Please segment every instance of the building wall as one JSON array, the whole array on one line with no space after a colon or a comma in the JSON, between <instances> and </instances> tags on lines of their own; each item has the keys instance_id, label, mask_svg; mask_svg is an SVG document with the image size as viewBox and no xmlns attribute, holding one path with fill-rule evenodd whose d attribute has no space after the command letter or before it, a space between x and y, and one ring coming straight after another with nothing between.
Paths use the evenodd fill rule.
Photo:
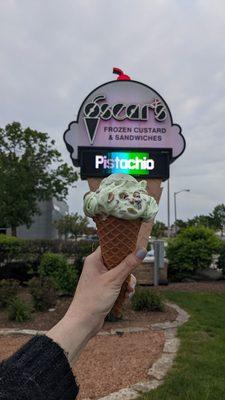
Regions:
<instances>
[{"instance_id":1,"label":"building wall","mask_svg":"<svg viewBox=\"0 0 225 400\"><path fill-rule=\"evenodd\" d=\"M154 283L154 261L150 261L152 262L142 262L136 269L133 273L135 276L139 285L153 285ZM159 284L164 284L168 282L167 274L168 272L168 260L164 259L164 267L159 269Z\"/></svg>"},{"instance_id":2,"label":"building wall","mask_svg":"<svg viewBox=\"0 0 225 400\"><path fill-rule=\"evenodd\" d=\"M68 205L63 201L59 201L55 199L51 199L53 200L39 202L40 215L35 215L33 218L33 222L29 229L24 225L19 226L17 229L17 236L21 238L28 239L58 239L58 233L54 222L62 217L68 213ZM11 234L10 229L6 233Z\"/></svg>"},{"instance_id":3,"label":"building wall","mask_svg":"<svg viewBox=\"0 0 225 400\"><path fill-rule=\"evenodd\" d=\"M54 221L56 221L60 219L63 216L67 215L69 211L69 207L68 207L67 203L54 199L52 206L52 219L53 223L51 225L51 230L50 234L52 237L53 238L59 238L58 232L55 225Z\"/></svg>"}]
</instances>

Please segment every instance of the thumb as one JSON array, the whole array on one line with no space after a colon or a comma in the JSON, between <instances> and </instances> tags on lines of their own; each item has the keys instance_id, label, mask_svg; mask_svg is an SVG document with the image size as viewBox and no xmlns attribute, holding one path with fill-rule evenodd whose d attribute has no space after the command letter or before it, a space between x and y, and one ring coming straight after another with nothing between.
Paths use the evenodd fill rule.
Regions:
<instances>
[{"instance_id":1,"label":"thumb","mask_svg":"<svg viewBox=\"0 0 225 400\"><path fill-rule=\"evenodd\" d=\"M128 255L119 265L112 269L107 273L109 278L111 275L111 279L119 281L122 284L125 280L127 277L133 270L145 257L148 251L144 248L140 248L135 251L135 252Z\"/></svg>"}]
</instances>

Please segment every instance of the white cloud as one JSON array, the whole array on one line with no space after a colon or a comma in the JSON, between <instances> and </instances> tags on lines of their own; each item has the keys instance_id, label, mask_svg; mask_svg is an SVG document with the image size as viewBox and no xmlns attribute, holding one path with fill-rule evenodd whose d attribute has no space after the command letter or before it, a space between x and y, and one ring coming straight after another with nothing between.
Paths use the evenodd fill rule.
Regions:
<instances>
[{"instance_id":1,"label":"white cloud","mask_svg":"<svg viewBox=\"0 0 225 400\"><path fill-rule=\"evenodd\" d=\"M167 0L159 0L152 2L148 0L124 0L113 2L102 0L51 0L47 1L41 0L9 0L0 2L0 52L1 56L0 73L1 86L0 109L0 127L16 119L24 124L47 132L56 139L57 145L66 160L70 163L70 158L62 139L62 135L68 124L75 116L84 97L98 85L112 79L112 67L117 66L125 70L132 78L148 84L158 91L168 103L171 109L174 121L181 125L187 141L187 149L183 156L171 166L171 193L185 187L190 187L191 192L180 196L178 207L179 217L190 217L194 214L208 212L218 202L224 201L225 191L223 183L225 167L224 155L225 139L224 133L225 117L225 78L224 74L225 56L223 42L225 34L225 2L221 0ZM71 211L82 210L82 195L87 189L86 182L80 182L77 189L71 189L69 203ZM166 220L166 197L164 192L159 217Z\"/></svg>"}]
</instances>

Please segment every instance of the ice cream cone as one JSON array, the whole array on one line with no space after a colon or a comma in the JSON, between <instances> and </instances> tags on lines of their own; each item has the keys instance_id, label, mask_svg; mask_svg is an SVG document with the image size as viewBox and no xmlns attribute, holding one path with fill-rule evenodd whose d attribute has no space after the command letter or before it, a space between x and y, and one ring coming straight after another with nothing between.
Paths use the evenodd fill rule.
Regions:
<instances>
[{"instance_id":1,"label":"ice cream cone","mask_svg":"<svg viewBox=\"0 0 225 400\"><path fill-rule=\"evenodd\" d=\"M93 221L95 221L100 242L101 250L102 255L105 266L109 269L116 267L124 258L135 250L136 246L137 239L140 228L142 222L141 219L128 221L111 216L109 216L105 219L96 216ZM124 283L121 289L121 291L112 310L113 315L118 318L121 314L122 306L129 281L130 275Z\"/></svg>"},{"instance_id":2,"label":"ice cream cone","mask_svg":"<svg viewBox=\"0 0 225 400\"><path fill-rule=\"evenodd\" d=\"M117 266L126 256L134 251L138 243L138 247L147 247L149 237L153 223L153 221L143 223L142 207L141 210L141 217L134 219L129 216L125 219L123 217L110 215L110 212L105 214L101 207L101 212L97 212L90 213L90 209L85 208L87 215L92 217L96 224L104 263L109 270ZM112 310L113 317L119 318L122 313L122 306L125 299L125 295L130 278L130 275L123 284L119 295ZM87 198L93 197L93 192L101 193L101 179L95 178L89 178L88 180L89 186L91 191ZM101 204L111 204L112 198L115 198L114 191L111 193L108 185L104 189L109 197L106 198L105 202L101 200ZM161 180L155 185L153 184L154 191L152 197L155 197L155 189L159 197L162 189L160 188ZM141 183L136 190L133 186L131 191L141 190L143 194L143 188L146 188L146 184L142 188ZM140 196L147 196L147 190L145 195L140 193ZM142 229L142 234L140 238L140 232ZM149 191L149 181L148 183L148 193ZM114 211L119 209L115 207ZM151 213L151 211L148 215L148 219Z\"/></svg>"}]
</instances>

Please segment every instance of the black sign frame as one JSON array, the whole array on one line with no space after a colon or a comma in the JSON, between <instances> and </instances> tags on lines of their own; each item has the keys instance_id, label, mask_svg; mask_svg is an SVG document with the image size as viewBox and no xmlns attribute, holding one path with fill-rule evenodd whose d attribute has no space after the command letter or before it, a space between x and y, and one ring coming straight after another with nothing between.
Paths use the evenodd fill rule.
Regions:
<instances>
[{"instance_id":1,"label":"black sign frame","mask_svg":"<svg viewBox=\"0 0 225 400\"><path fill-rule=\"evenodd\" d=\"M90 167L90 168L86 173L85 167L85 163L89 162L88 161L88 157L85 161L83 156L88 152L91 154L95 154L98 152L102 152L103 154L109 152L131 152L129 153L136 152L147 152L153 154L155 158L159 157L163 158L164 165L162 165L163 172L159 173L152 171L147 175L132 175L136 178L149 179L161 179L164 181L168 179L170 175L170 165L172 157L172 148L134 148L128 147L124 148L112 147L98 147L82 146L78 146L78 158L74 164L75 165L81 167L80 170L81 179L85 180L92 177L99 178L103 178L111 174L104 173L106 174L100 174L102 173L97 174L95 169Z\"/></svg>"}]
</instances>

